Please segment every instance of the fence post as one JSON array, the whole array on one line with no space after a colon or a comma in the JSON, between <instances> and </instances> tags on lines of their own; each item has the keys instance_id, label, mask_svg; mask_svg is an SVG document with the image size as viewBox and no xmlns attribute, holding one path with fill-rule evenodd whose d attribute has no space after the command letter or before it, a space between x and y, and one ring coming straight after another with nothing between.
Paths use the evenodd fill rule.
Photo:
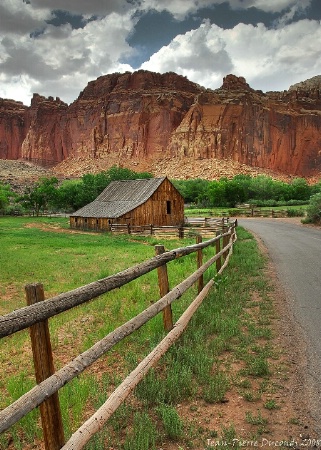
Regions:
<instances>
[{"instance_id":1,"label":"fence post","mask_svg":"<svg viewBox=\"0 0 321 450\"><path fill-rule=\"evenodd\" d=\"M178 229L178 237L179 239L183 239L184 237L184 228L183 226L179 226Z\"/></svg>"},{"instance_id":2,"label":"fence post","mask_svg":"<svg viewBox=\"0 0 321 450\"><path fill-rule=\"evenodd\" d=\"M46 379L55 373L48 323L48 319L33 325L29 328L32 346L36 380L38 384ZM40 409L45 447L46 450L59 450L65 443L63 426L58 394L57 391L40 405ZM43 285L39 283L25 285L26 298L28 306L44 300L44 294Z\"/></svg>"},{"instance_id":3,"label":"fence post","mask_svg":"<svg viewBox=\"0 0 321 450\"><path fill-rule=\"evenodd\" d=\"M169 283L168 278L167 265L165 264L157 268L160 297L162 297L169 292ZM171 305L167 305L163 310L163 321L165 331L170 331L173 327L173 321ZM165 252L165 249L163 245L156 245L155 248L156 255L159 255Z\"/></svg>"},{"instance_id":4,"label":"fence post","mask_svg":"<svg viewBox=\"0 0 321 450\"><path fill-rule=\"evenodd\" d=\"M223 248L227 246L229 242L229 235L227 235L223 237ZM226 259L228 254L228 250L226 250L223 255L224 262ZM224 231L224 233L228 231L228 227L224 228L223 233Z\"/></svg>"},{"instance_id":5,"label":"fence post","mask_svg":"<svg viewBox=\"0 0 321 450\"><path fill-rule=\"evenodd\" d=\"M219 257L216 261L216 266L217 274L221 268L222 264L221 257ZM220 239L217 239L216 244L216 253L217 255L220 251L221 250ZM216 234L217 237L220 236L221 232L219 231L217 231Z\"/></svg>"},{"instance_id":6,"label":"fence post","mask_svg":"<svg viewBox=\"0 0 321 450\"><path fill-rule=\"evenodd\" d=\"M198 249L200 250L197 250L197 267L198 269L202 266L203 262L203 258L202 249ZM203 290L204 286L204 280L203 273L198 279L198 293L199 293ZM202 242L202 237L201 235L197 235L196 238L196 243L198 244Z\"/></svg>"}]
</instances>

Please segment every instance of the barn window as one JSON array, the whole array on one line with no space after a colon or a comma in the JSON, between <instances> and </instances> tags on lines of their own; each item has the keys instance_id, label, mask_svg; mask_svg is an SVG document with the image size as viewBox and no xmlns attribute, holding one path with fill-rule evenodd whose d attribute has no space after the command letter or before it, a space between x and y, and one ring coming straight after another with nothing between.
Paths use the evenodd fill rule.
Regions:
<instances>
[{"instance_id":1,"label":"barn window","mask_svg":"<svg viewBox=\"0 0 321 450\"><path fill-rule=\"evenodd\" d=\"M78 220L78 219L76 216L75 221L76 224Z\"/></svg>"},{"instance_id":2,"label":"barn window","mask_svg":"<svg viewBox=\"0 0 321 450\"><path fill-rule=\"evenodd\" d=\"M169 200L167 200L166 205L167 214L171 214L171 201Z\"/></svg>"}]
</instances>

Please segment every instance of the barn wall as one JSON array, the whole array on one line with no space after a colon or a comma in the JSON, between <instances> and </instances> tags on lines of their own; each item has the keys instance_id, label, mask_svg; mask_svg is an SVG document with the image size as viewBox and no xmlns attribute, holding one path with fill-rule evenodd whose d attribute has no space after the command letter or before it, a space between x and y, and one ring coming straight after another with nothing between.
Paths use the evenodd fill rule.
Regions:
<instances>
[{"instance_id":1,"label":"barn wall","mask_svg":"<svg viewBox=\"0 0 321 450\"><path fill-rule=\"evenodd\" d=\"M108 218L93 218L75 217L71 216L70 219L70 227L74 229L85 229L97 231L109 231L110 229Z\"/></svg>"},{"instance_id":2,"label":"barn wall","mask_svg":"<svg viewBox=\"0 0 321 450\"><path fill-rule=\"evenodd\" d=\"M179 225L183 224L184 220L184 200L181 195L169 180L165 179L164 181L149 199L143 204L115 221L118 223L130 223L130 225L143 225L152 224L156 226Z\"/></svg>"}]
</instances>

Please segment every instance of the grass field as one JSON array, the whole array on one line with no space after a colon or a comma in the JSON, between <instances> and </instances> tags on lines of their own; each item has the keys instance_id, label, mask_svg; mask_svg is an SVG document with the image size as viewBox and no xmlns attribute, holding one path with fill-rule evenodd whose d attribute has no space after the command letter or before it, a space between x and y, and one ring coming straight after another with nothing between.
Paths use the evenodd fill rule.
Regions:
<instances>
[{"instance_id":1,"label":"grass field","mask_svg":"<svg viewBox=\"0 0 321 450\"><path fill-rule=\"evenodd\" d=\"M114 414L102 431L85 448L99 450L105 448L129 450L204 448L208 439L217 438L257 437L274 431L267 414L286 406L279 399L275 376L277 365L278 383L283 373L277 349L272 347L273 333L270 326L274 313L270 295L272 288L263 271L266 261L258 250L256 242L250 234L239 227L238 238L231 262L224 275L216 280L216 287L194 316L186 332L159 363L138 386L135 392ZM1 251L0 256L0 315L25 305L24 284L42 281L47 298L110 275L154 256L154 245L162 242L167 250L195 243L190 240L177 240L159 241L154 238L75 232L70 232L66 218L0 218ZM156 270L123 287L50 320L50 330L56 369L61 367L122 323L137 314L159 298ZM101 405L122 379L164 336L161 316L158 316L117 346L88 370L59 391L66 437L70 436L73 431ZM0 408L7 406L34 385L31 351L27 330L0 341ZM38 411L33 411L0 438L0 448L40 448L41 433ZM196 255L192 255L168 263L170 286L175 286L196 269ZM227 418L225 410L226 399L241 398L245 409L242 414ZM175 321L195 296L196 287L173 305ZM213 268L206 276L207 280L215 275ZM293 426L300 422L293 416ZM209 248L206 258L214 250ZM200 406L206 415L200 415Z\"/></svg>"}]
</instances>

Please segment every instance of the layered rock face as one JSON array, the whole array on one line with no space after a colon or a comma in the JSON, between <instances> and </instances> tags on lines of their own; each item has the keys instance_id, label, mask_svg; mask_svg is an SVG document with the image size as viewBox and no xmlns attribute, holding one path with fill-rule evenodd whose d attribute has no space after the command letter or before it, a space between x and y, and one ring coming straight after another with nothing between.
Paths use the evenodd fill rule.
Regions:
<instances>
[{"instance_id":1,"label":"layered rock face","mask_svg":"<svg viewBox=\"0 0 321 450\"><path fill-rule=\"evenodd\" d=\"M260 91L254 91L240 78L229 76L224 80L222 88L214 92L201 94L192 106L182 122L172 135L169 148L173 156L192 156L196 159L230 159L250 166L266 168L288 174L308 177L321 172L321 89L306 90L302 89L287 91L280 93L270 93L264 94Z\"/></svg>"},{"instance_id":2,"label":"layered rock face","mask_svg":"<svg viewBox=\"0 0 321 450\"><path fill-rule=\"evenodd\" d=\"M24 140L21 146L21 158L46 165L48 164L52 165L60 162L68 156L71 143L71 140L66 125L66 114L69 106L58 98L49 97L48 99L38 94L34 94L31 105L26 114L29 125L28 131Z\"/></svg>"},{"instance_id":3,"label":"layered rock face","mask_svg":"<svg viewBox=\"0 0 321 450\"><path fill-rule=\"evenodd\" d=\"M0 159L18 159L21 155L21 147L27 133L28 128L27 119L27 110L29 109L20 102L16 102L11 100L0 99Z\"/></svg>"},{"instance_id":4,"label":"layered rock face","mask_svg":"<svg viewBox=\"0 0 321 450\"><path fill-rule=\"evenodd\" d=\"M179 159L183 165L185 160L226 160L298 176L310 177L321 173L321 82L318 76L315 80L292 86L289 91L265 93L253 90L242 77L230 75L224 78L222 87L214 91L206 89L174 73L159 74L145 71L139 71L134 73L115 74L103 76L89 83L75 102L68 106L59 99L45 98L35 94L30 109L16 102L0 101L0 159L23 159L55 164L65 160L86 158L105 161L108 168L108 160L126 166L129 161L144 161L147 170L152 163L165 157Z\"/></svg>"}]
</instances>

